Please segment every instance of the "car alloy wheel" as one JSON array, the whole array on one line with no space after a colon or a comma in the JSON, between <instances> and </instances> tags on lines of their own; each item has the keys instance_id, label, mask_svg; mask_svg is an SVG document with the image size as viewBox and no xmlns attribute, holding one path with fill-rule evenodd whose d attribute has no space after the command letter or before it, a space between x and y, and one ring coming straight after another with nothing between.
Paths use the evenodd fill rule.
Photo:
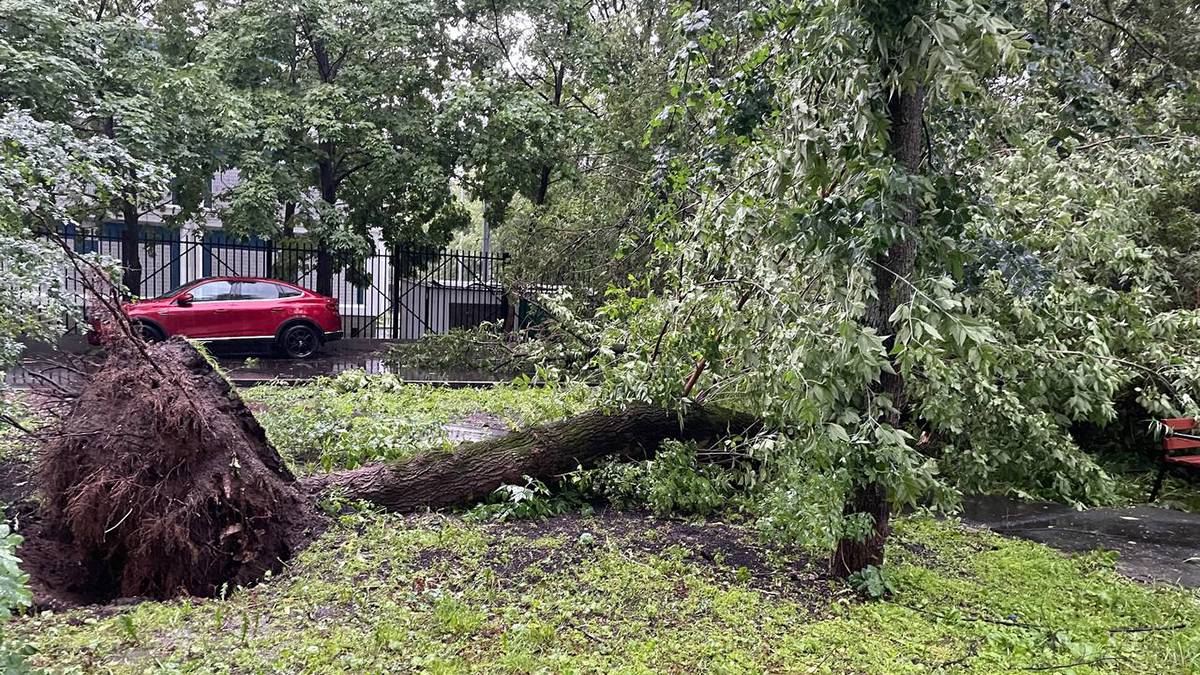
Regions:
<instances>
[{"instance_id":1,"label":"car alloy wheel","mask_svg":"<svg viewBox=\"0 0 1200 675\"><path fill-rule=\"evenodd\" d=\"M319 339L315 331L306 326L293 326L285 332L282 342L285 353L291 358L307 358L315 354L319 346Z\"/></svg>"}]
</instances>

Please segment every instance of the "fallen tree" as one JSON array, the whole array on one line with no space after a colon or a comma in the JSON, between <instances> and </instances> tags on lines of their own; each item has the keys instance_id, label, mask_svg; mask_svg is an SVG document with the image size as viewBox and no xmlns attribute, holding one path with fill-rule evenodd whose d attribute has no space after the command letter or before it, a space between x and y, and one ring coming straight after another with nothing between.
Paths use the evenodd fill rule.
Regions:
<instances>
[{"instance_id":1,"label":"fallen tree","mask_svg":"<svg viewBox=\"0 0 1200 675\"><path fill-rule=\"evenodd\" d=\"M650 457L665 439L710 443L727 435L745 433L755 426L754 420L725 410L695 409L683 415L641 404L608 414L595 410L572 418L444 452L427 453L396 464L379 464L297 480L289 471L236 391L191 344L179 338L148 346L127 334L114 337L107 363L90 380L44 448L38 466L45 499L39 537L51 538L92 571L90 597L213 595L225 584L249 584L302 549L324 525L314 501L330 492L397 511L447 508L481 501L502 485L521 482L527 476L547 481L614 455L638 459ZM35 587L53 587L55 580L38 578L38 569L31 569ZM27 547L45 546L36 536L28 538Z\"/></svg>"},{"instance_id":2,"label":"fallen tree","mask_svg":"<svg viewBox=\"0 0 1200 675\"><path fill-rule=\"evenodd\" d=\"M450 507L479 502L502 485L522 483L525 476L548 480L580 468L593 466L600 460L617 454L628 459L648 459L665 439L691 440L707 445L731 433L744 434L755 425L754 419L725 410L695 409L682 416L670 411L647 405L632 405L612 415L598 409L561 421L485 441L465 444L450 453L430 452L399 463L370 465L352 470L313 476L302 482L313 493L337 492L348 498L365 500L388 509L402 512Z\"/></svg>"}]
</instances>

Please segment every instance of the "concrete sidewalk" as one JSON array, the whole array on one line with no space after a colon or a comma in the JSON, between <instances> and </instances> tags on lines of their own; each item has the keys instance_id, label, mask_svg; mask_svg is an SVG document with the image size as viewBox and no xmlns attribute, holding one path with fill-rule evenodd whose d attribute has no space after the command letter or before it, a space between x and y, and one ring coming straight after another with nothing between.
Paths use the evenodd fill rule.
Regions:
<instances>
[{"instance_id":1,"label":"concrete sidewalk","mask_svg":"<svg viewBox=\"0 0 1200 675\"><path fill-rule=\"evenodd\" d=\"M1135 580L1164 582L1191 588L1200 588L1200 515L1145 506L1118 508L1098 508L1079 511L1065 505L1041 502L1022 502L1004 497L977 496L964 499L963 522L986 527L998 533L1039 542L1064 551L1075 552L1100 549L1118 551L1117 570Z\"/></svg>"}]
</instances>

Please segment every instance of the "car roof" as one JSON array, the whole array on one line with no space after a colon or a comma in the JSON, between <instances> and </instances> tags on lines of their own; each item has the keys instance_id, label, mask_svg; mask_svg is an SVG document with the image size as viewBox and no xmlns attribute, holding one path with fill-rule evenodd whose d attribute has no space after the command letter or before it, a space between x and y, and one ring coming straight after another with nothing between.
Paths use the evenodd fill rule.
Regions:
<instances>
[{"instance_id":1,"label":"car roof","mask_svg":"<svg viewBox=\"0 0 1200 675\"><path fill-rule=\"evenodd\" d=\"M206 281L264 281L267 283L281 283L285 286L295 286L295 283L288 281L284 281L281 279L268 279L264 276L235 276L224 275L220 276L206 276L191 283L198 283Z\"/></svg>"},{"instance_id":2,"label":"car roof","mask_svg":"<svg viewBox=\"0 0 1200 675\"><path fill-rule=\"evenodd\" d=\"M277 279L243 276L211 276L197 279L188 285L193 286L202 283L217 281L229 281L274 283L295 288L302 290L307 290L303 286L290 282Z\"/></svg>"}]
</instances>

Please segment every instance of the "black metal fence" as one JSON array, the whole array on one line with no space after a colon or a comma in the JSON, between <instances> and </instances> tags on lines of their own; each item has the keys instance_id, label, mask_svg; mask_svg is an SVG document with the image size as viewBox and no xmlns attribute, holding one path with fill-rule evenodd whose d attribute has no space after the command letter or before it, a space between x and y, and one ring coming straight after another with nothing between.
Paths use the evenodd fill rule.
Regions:
<instances>
[{"instance_id":1,"label":"black metal fence","mask_svg":"<svg viewBox=\"0 0 1200 675\"><path fill-rule=\"evenodd\" d=\"M447 249L378 246L373 253L350 257L334 257L330 282L333 296L338 298L346 337L404 340L417 340L427 334L443 333L452 328L475 326L486 321L514 322L508 295L502 282L505 256ZM130 290L140 297L154 297L198 279L217 276L261 277L283 280L314 290L318 287L317 272L318 248L311 242L296 239L278 243L263 239L233 240L220 231L208 230L191 238L178 230L156 227L142 227L138 254L142 269L140 288ZM93 252L121 260L122 239L118 223L84 231L68 228L61 234L77 252ZM65 288L83 303L83 285L75 270L68 269Z\"/></svg>"}]
</instances>

